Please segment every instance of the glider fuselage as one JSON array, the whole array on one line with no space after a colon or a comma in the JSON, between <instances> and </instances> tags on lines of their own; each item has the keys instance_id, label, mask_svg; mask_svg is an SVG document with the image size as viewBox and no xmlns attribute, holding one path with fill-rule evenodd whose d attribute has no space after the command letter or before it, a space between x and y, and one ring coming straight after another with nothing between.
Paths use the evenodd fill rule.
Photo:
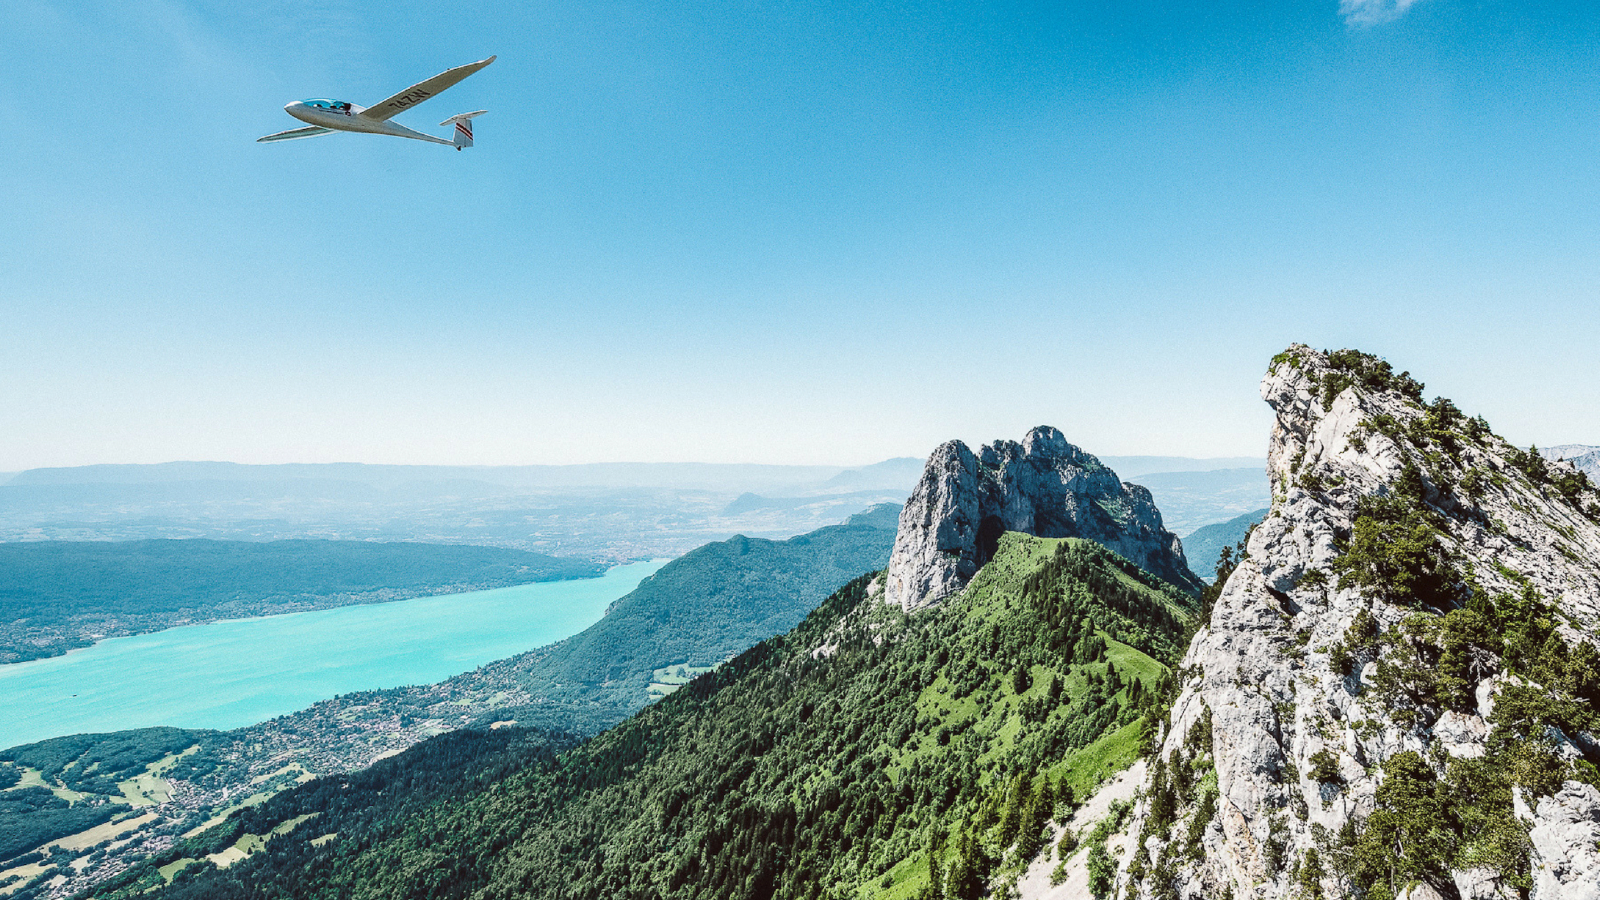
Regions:
<instances>
[{"instance_id":1,"label":"glider fuselage","mask_svg":"<svg viewBox=\"0 0 1600 900\"><path fill-rule=\"evenodd\" d=\"M473 119L487 111L481 110L459 114L440 122L441 126L453 127L452 139L445 139L417 131L390 121L393 117L438 94L492 63L497 57L491 57L447 70L380 101L371 107L362 107L348 102L329 99L311 99L292 102L283 107L287 113L308 126L269 134L257 139L258 143L271 143L326 135L338 131L396 136L463 149L473 146Z\"/></svg>"},{"instance_id":2,"label":"glider fuselage","mask_svg":"<svg viewBox=\"0 0 1600 900\"><path fill-rule=\"evenodd\" d=\"M311 125L341 131L390 135L449 145L450 141L416 131L391 121L368 118L360 115L364 108L342 101L317 99L291 102L284 107L285 111L293 117Z\"/></svg>"}]
</instances>

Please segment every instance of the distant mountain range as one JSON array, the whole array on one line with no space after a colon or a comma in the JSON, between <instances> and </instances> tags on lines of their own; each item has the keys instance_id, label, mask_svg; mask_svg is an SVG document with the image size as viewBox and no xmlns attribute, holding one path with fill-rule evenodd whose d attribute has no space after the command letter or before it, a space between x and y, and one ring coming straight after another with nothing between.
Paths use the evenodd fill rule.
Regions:
<instances>
[{"instance_id":1,"label":"distant mountain range","mask_svg":"<svg viewBox=\"0 0 1600 900\"><path fill-rule=\"evenodd\" d=\"M1600 482L1600 446L1572 444L1555 446L1541 449L1541 454L1550 459L1564 459L1586 473L1592 480Z\"/></svg>"},{"instance_id":2,"label":"distant mountain range","mask_svg":"<svg viewBox=\"0 0 1600 900\"><path fill-rule=\"evenodd\" d=\"M910 489L885 485L905 463L895 460L865 468L688 464L614 464L513 467L374 466L354 464L256 466L203 462L29 470L0 485L0 541L195 538L259 541L306 538L476 544L612 562L681 555L699 545L738 534L781 539L818 528L880 503L900 503ZM727 506L743 493L787 498L726 513Z\"/></svg>"},{"instance_id":3,"label":"distant mountain range","mask_svg":"<svg viewBox=\"0 0 1600 900\"><path fill-rule=\"evenodd\" d=\"M615 463L563 466L400 466L345 463L250 465L222 462L178 462L148 465L102 465L27 470L0 484L0 541L196 538L260 541L306 538L476 544L612 562L680 555L702 544L736 535L780 539L819 528L876 504L904 502L922 472L922 459L897 458L859 467L649 463ZM1179 533L1265 505L1265 459L1126 456L1101 458L1120 477L1149 487L1169 529Z\"/></svg>"},{"instance_id":4,"label":"distant mountain range","mask_svg":"<svg viewBox=\"0 0 1600 900\"><path fill-rule=\"evenodd\" d=\"M153 464L113 464L36 468L14 473L0 473L0 485L175 484L197 482L347 482L388 490L407 485L445 485L467 481L513 488L614 488L651 487L696 490L771 491L778 488L854 490L897 486L908 491L922 471L923 458L899 457L860 467L703 463L603 463L567 465L461 466L331 463L247 464L212 461L181 461ZM1152 472L1181 472L1265 466L1265 458L1249 457L1196 458L1169 456L1106 456L1100 460L1126 479Z\"/></svg>"},{"instance_id":5,"label":"distant mountain range","mask_svg":"<svg viewBox=\"0 0 1600 900\"><path fill-rule=\"evenodd\" d=\"M1264 460L1260 465L1246 468L1233 468L1205 471L1177 471L1146 474L1133 479L1149 490L1162 514L1164 523L1169 530L1182 534L1204 525L1217 523L1266 506L1270 503L1270 492ZM1198 572L1214 561L1191 556L1188 562Z\"/></svg>"},{"instance_id":6,"label":"distant mountain range","mask_svg":"<svg viewBox=\"0 0 1600 900\"><path fill-rule=\"evenodd\" d=\"M1113 470L1124 480L1140 479L1152 473L1174 473L1207 472L1232 469L1264 469L1267 460L1263 457L1231 457L1197 458L1170 456L1099 456L1100 461Z\"/></svg>"},{"instance_id":7,"label":"distant mountain range","mask_svg":"<svg viewBox=\"0 0 1600 900\"><path fill-rule=\"evenodd\" d=\"M171 484L189 482L265 482L302 481L353 482L387 489L407 484L470 482L521 488L581 487L667 487L708 490L742 488L756 491L784 487L851 490L891 486L908 488L922 472L923 458L899 457L859 467L699 463L605 463L562 465L482 466L395 465L352 463L253 464L212 461L181 461L153 464L103 464L68 467L44 467L15 472L0 472L0 485L129 484ZM1127 479L1152 472L1183 472L1263 466L1264 457L1106 456L1101 461Z\"/></svg>"}]
</instances>

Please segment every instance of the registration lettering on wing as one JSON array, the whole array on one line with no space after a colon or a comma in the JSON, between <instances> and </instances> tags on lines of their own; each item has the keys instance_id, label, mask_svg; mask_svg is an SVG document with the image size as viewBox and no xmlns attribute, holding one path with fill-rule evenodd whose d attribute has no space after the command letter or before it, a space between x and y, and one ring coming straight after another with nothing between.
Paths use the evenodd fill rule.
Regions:
<instances>
[{"instance_id":1,"label":"registration lettering on wing","mask_svg":"<svg viewBox=\"0 0 1600 900\"><path fill-rule=\"evenodd\" d=\"M403 109L422 101L432 96L431 92L420 89L415 89L393 98L390 102L395 106Z\"/></svg>"}]
</instances>

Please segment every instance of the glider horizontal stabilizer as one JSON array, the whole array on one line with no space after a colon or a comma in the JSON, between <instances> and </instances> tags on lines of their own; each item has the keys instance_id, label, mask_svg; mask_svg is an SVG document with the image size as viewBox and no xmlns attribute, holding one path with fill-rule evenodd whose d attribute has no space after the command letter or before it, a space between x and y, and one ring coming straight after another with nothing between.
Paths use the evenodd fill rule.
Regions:
<instances>
[{"instance_id":1,"label":"glider horizontal stabilizer","mask_svg":"<svg viewBox=\"0 0 1600 900\"><path fill-rule=\"evenodd\" d=\"M310 126L271 134L258 138L256 142L272 142L307 138L332 133L333 129L316 126Z\"/></svg>"},{"instance_id":2,"label":"glider horizontal stabilizer","mask_svg":"<svg viewBox=\"0 0 1600 900\"><path fill-rule=\"evenodd\" d=\"M473 146L473 128L471 120L487 112L487 110L480 110L453 116L440 123L441 126L454 125L454 144L457 150Z\"/></svg>"}]
</instances>

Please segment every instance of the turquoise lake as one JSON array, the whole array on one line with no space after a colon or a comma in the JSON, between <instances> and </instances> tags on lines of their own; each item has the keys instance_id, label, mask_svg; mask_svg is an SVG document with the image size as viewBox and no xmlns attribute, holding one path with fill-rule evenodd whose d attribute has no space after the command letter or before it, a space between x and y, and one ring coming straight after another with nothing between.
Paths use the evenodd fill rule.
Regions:
<instances>
[{"instance_id":1,"label":"turquoise lake","mask_svg":"<svg viewBox=\"0 0 1600 900\"><path fill-rule=\"evenodd\" d=\"M667 563L663 560L614 567L598 578L571 580L176 628L154 633L105 640L65 656L0 667L0 749L64 735L166 725L190 728L230 729L257 723L341 694L438 681L575 634L600 619L605 609Z\"/></svg>"}]
</instances>

